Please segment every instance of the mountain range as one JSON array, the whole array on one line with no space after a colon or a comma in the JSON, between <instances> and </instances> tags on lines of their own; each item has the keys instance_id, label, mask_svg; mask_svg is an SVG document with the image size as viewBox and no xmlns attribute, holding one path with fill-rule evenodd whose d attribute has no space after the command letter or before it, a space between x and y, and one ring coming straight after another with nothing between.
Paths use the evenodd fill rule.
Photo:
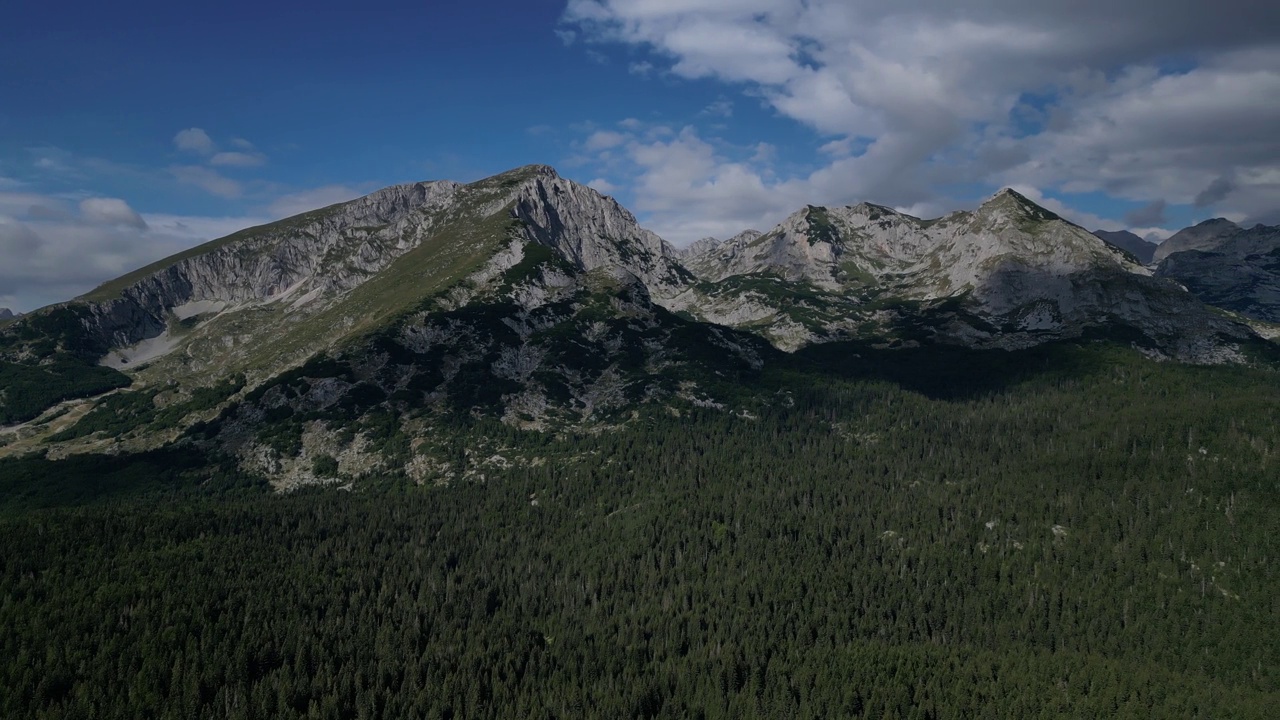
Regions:
<instances>
[{"instance_id":1,"label":"mountain range","mask_svg":"<svg viewBox=\"0 0 1280 720\"><path fill-rule=\"evenodd\" d=\"M469 184L442 181L407 184L215 240L110 281L82 297L22 316L0 328L1 454L141 451L174 441L229 454L248 470L277 478L281 488L400 466L418 482L450 479L434 430L449 417L486 417L517 429L600 428L629 422L644 408L676 413L689 406L734 409L735 392L766 365L791 363L824 346L849 363L867 353L946 351L1013 352L1054 342L1114 341L1152 358L1195 363L1254 363L1272 355L1280 241L1275 227L1246 230L1215 220L1177 234L1147 258L1123 238L1093 234L1007 189L972 210L924 220L882 206L804 207L768 231L748 230L724 241L708 238L680 251L645 229L619 203L544 166L527 166Z\"/></svg>"}]
</instances>

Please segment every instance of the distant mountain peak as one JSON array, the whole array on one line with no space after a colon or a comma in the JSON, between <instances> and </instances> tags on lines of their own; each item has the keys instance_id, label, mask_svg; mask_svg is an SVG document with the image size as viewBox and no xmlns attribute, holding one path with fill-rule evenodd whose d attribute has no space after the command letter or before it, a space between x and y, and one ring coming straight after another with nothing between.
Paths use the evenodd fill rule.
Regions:
<instances>
[{"instance_id":1,"label":"distant mountain peak","mask_svg":"<svg viewBox=\"0 0 1280 720\"><path fill-rule=\"evenodd\" d=\"M1153 261L1158 263L1171 254L1191 250L1210 250L1216 247L1232 236L1240 232L1241 228L1235 223L1224 218L1212 218L1177 232L1161 244L1155 252Z\"/></svg>"},{"instance_id":2,"label":"distant mountain peak","mask_svg":"<svg viewBox=\"0 0 1280 720\"><path fill-rule=\"evenodd\" d=\"M1158 244L1150 242L1127 230L1115 231L1096 230L1093 234L1108 243L1132 254L1144 265L1150 265Z\"/></svg>"},{"instance_id":3,"label":"distant mountain peak","mask_svg":"<svg viewBox=\"0 0 1280 720\"><path fill-rule=\"evenodd\" d=\"M705 237L694 242L679 252L682 257L694 257L712 251L721 246L725 242L713 237Z\"/></svg>"},{"instance_id":4,"label":"distant mountain peak","mask_svg":"<svg viewBox=\"0 0 1280 720\"><path fill-rule=\"evenodd\" d=\"M978 209L978 213L988 215L997 214L1003 211L1013 211L1022 216L1028 216L1038 220L1045 221L1062 219L1057 214L1050 211L1011 188L1004 188L982 203Z\"/></svg>"}]
</instances>

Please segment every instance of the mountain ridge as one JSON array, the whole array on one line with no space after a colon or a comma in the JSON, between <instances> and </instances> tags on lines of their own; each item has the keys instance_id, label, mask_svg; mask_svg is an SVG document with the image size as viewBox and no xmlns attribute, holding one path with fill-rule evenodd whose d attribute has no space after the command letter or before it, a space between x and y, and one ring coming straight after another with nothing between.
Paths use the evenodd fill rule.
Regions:
<instances>
[{"instance_id":1,"label":"mountain ridge","mask_svg":"<svg viewBox=\"0 0 1280 720\"><path fill-rule=\"evenodd\" d=\"M976 209L925 220L869 203L836 208L807 205L767 232L745 231L723 242L709 238L681 251L646 229L615 200L560 176L547 165L530 165L467 184L443 181L406 184L222 238L127 274L74 300L11 322L0 335L0 362L26 382L1 407L10 423L0 454L47 447L61 452L144 449L204 426L203 446L234 454L255 472L313 481L308 462L344 423L364 423L384 412L403 413L416 438L441 417L469 408L517 428L583 427L620 422L641 406L727 405L706 390L810 345L849 342L880 349L940 346L1009 351L1078 338L1117 337L1152 357L1206 363L1246 361L1245 348L1262 341L1246 323L1209 308L1104 241L1009 189L995 194ZM348 450L344 467L382 466L388 456Z\"/></svg>"}]
</instances>

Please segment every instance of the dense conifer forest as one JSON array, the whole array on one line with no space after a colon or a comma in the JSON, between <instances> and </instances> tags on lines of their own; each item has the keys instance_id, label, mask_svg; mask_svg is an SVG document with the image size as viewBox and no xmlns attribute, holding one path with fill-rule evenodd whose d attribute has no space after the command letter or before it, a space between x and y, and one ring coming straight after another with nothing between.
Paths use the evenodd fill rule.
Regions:
<instances>
[{"instance_id":1,"label":"dense conifer forest","mask_svg":"<svg viewBox=\"0 0 1280 720\"><path fill-rule=\"evenodd\" d=\"M1280 457L1280 387L1275 370L1195 367L1149 361L1131 350L1097 344L1053 346L1023 353L870 352L841 345L807 351L743 389L739 408L657 409L604 432L526 433L462 412L445 430L462 467L480 444L512 462L476 481L421 487L395 475L357 481L350 492L327 488L274 496L263 481L179 447L131 458L0 461L0 716L19 718L942 718L993 717L1269 718L1280 705Z\"/></svg>"}]
</instances>

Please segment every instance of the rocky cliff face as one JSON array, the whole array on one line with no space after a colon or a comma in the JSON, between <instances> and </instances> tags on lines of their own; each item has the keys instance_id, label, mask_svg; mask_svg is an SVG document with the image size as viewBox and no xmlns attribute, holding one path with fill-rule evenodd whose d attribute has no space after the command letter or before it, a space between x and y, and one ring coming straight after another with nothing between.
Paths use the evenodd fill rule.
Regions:
<instances>
[{"instance_id":1,"label":"rocky cliff face","mask_svg":"<svg viewBox=\"0 0 1280 720\"><path fill-rule=\"evenodd\" d=\"M659 236L640 227L634 216L615 201L590 188L559 177L551 168L539 166L517 196L511 213L524 224L524 236L552 249L581 269L587 271L603 270L612 274L622 273L635 277L656 297L670 297L683 289L691 277L679 261L678 253Z\"/></svg>"},{"instance_id":2,"label":"rocky cliff face","mask_svg":"<svg viewBox=\"0 0 1280 720\"><path fill-rule=\"evenodd\" d=\"M1211 220L1176 234L1161 247L1156 275L1177 281L1203 302L1253 318L1270 322L1280 322L1280 227L1259 225L1247 230L1225 220Z\"/></svg>"},{"instance_id":3,"label":"rocky cliff face","mask_svg":"<svg viewBox=\"0 0 1280 720\"><path fill-rule=\"evenodd\" d=\"M355 201L244 232L207 246L207 251L181 257L127 283L113 283L86 295L95 319L86 330L107 338L111 346L125 346L161 334L167 325L167 313L189 305L220 309L285 299L337 294L355 287L387 267L395 258L415 246L436 220L431 213L447 207L461 186L450 181L394 186Z\"/></svg>"}]
</instances>

